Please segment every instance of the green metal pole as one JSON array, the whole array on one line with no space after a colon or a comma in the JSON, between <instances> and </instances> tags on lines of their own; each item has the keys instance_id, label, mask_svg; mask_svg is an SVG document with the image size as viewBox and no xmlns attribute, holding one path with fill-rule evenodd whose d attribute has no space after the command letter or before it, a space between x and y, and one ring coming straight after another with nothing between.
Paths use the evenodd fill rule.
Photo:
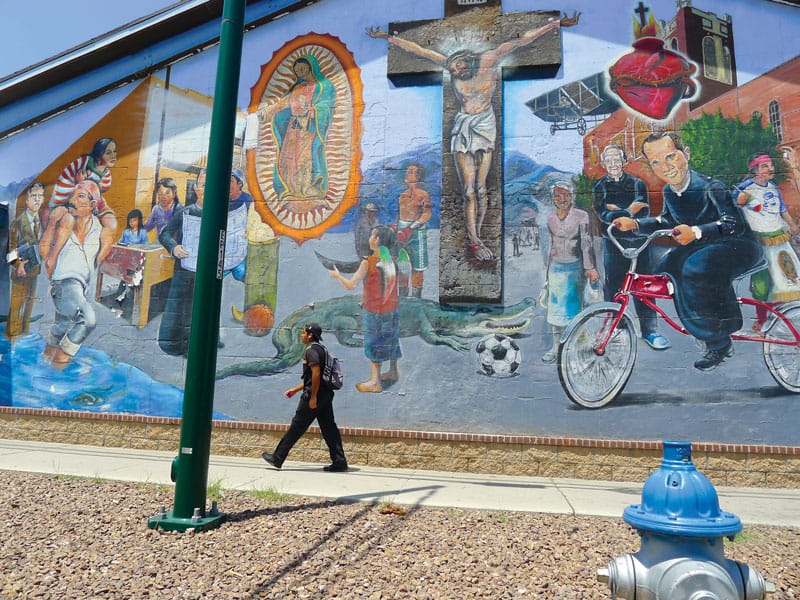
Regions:
<instances>
[{"instance_id":1,"label":"green metal pole","mask_svg":"<svg viewBox=\"0 0 800 600\"><path fill-rule=\"evenodd\" d=\"M237 108L237 99L244 28L245 0L225 0L223 12L208 156L205 194L201 227L184 393L179 454L173 463L173 474L176 482L174 511L149 518L148 527L172 530L207 529L218 526L226 516L220 513L206 514L206 499L219 325L227 216Z\"/></svg>"}]
</instances>

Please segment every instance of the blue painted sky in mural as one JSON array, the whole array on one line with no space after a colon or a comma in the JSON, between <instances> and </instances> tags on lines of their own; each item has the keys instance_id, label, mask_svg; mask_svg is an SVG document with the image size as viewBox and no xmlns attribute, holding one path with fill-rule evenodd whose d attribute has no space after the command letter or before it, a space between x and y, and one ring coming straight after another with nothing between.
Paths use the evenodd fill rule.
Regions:
<instances>
[{"instance_id":1,"label":"blue painted sky in mural","mask_svg":"<svg viewBox=\"0 0 800 600\"><path fill-rule=\"evenodd\" d=\"M181 2L177 0L138 0L134 2L115 1L104 3L99 11L97 3L91 0L71 0L67 11L62 0L30 0L23 2L0 0L0 7L6 23L4 34L0 39L0 77L24 68L144 16ZM582 20L602 20L607 24L609 39L616 38L619 30L629 31L631 21L628 17L617 19L610 18L607 5L603 3L570 2L546 4L529 0L504 0L503 7L506 12L557 9L569 12L576 8L582 11ZM769 35L755 39L737 38L736 42L740 73L739 80L741 84L763 72L764 62L776 59L782 62L792 57L781 55L779 40L781 35ZM765 10L794 15L799 9L759 0L749 3L736 5L734 21L757 22L765 18ZM409 18L440 18L442 10L442 2L416 2L419 16ZM694 3L704 10L721 14L731 11L731 5L725 0L700 0ZM663 11L674 9L674 0L647 3L655 6L657 19L666 19L672 16ZM571 35L581 35L576 29ZM409 9L414 10L413 3L409 3ZM407 17L400 15L399 20Z\"/></svg>"}]
</instances>

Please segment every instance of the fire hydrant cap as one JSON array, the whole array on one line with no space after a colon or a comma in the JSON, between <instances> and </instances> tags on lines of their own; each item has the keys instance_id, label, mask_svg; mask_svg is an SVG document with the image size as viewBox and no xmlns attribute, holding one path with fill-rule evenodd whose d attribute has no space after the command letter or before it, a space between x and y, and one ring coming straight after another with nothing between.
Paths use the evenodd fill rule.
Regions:
<instances>
[{"instance_id":1,"label":"fire hydrant cap","mask_svg":"<svg viewBox=\"0 0 800 600\"><path fill-rule=\"evenodd\" d=\"M643 487L641 504L630 505L623 511L623 519L634 528L668 534L695 537L724 537L740 532L743 526L738 516L720 510L717 492L711 482L697 470L691 459L691 443L663 441L664 455L660 468L649 476Z\"/></svg>"}]
</instances>

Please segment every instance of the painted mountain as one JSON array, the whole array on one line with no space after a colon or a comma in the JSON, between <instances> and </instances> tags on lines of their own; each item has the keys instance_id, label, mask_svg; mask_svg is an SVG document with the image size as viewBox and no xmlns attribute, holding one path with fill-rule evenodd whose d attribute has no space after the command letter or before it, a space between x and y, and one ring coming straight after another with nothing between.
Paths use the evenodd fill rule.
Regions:
<instances>
[{"instance_id":1,"label":"painted mountain","mask_svg":"<svg viewBox=\"0 0 800 600\"><path fill-rule=\"evenodd\" d=\"M504 175L504 228L519 227L523 219L529 218L540 212L547 212L551 204L549 187L554 182L560 179L572 179L574 174L558 170L548 165L540 165L522 153L513 151L505 154Z\"/></svg>"},{"instance_id":2,"label":"painted mountain","mask_svg":"<svg viewBox=\"0 0 800 600\"><path fill-rule=\"evenodd\" d=\"M12 206L16 206L17 197L23 192L28 184L33 180L32 175L18 182L12 182L6 185L0 184L0 204L6 204Z\"/></svg>"},{"instance_id":3,"label":"painted mountain","mask_svg":"<svg viewBox=\"0 0 800 600\"><path fill-rule=\"evenodd\" d=\"M440 221L441 191L441 144L429 144L420 146L401 154L393 156L374 164L365 170L360 188L360 202L362 206L370 202L375 203L379 209L378 222L386 224L396 223L397 217L397 201L399 196L406 188L404 177L407 166L413 163L422 166L422 178L420 186L429 193L432 203L433 215L428 224L428 228L438 228ZM345 215L340 225L330 230L333 232L347 232L352 230L360 215L360 208L356 207Z\"/></svg>"},{"instance_id":4,"label":"painted mountain","mask_svg":"<svg viewBox=\"0 0 800 600\"><path fill-rule=\"evenodd\" d=\"M403 181L406 167L413 162L423 167L422 187L430 194L433 206L433 214L428 227L438 228L440 221L441 191L441 145L437 143L420 146L401 154L389 157L365 170L360 190L360 205L373 201L379 208L378 219L380 223L395 223L397 216L397 199L406 186ZM570 179L573 175L546 165L540 165L520 152L510 152L505 155L504 174L504 218L507 226L518 226L526 213L526 208L536 210L550 204L549 184L560 178ZM357 207L347 213L340 224L332 232L350 232L359 216L360 209Z\"/></svg>"}]
</instances>

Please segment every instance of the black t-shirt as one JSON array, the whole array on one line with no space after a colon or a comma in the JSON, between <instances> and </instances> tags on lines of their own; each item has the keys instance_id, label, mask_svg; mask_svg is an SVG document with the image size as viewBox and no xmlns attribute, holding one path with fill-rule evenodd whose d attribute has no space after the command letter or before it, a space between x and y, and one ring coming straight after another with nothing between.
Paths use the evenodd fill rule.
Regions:
<instances>
[{"instance_id":1,"label":"black t-shirt","mask_svg":"<svg viewBox=\"0 0 800 600\"><path fill-rule=\"evenodd\" d=\"M304 351L303 360L303 369L302 376L304 396L310 397L312 381L312 373L311 366L316 364L320 366L320 372L324 364L325 356L325 351L321 344L314 342ZM320 379L317 399L333 398L333 390L323 384Z\"/></svg>"}]
</instances>

